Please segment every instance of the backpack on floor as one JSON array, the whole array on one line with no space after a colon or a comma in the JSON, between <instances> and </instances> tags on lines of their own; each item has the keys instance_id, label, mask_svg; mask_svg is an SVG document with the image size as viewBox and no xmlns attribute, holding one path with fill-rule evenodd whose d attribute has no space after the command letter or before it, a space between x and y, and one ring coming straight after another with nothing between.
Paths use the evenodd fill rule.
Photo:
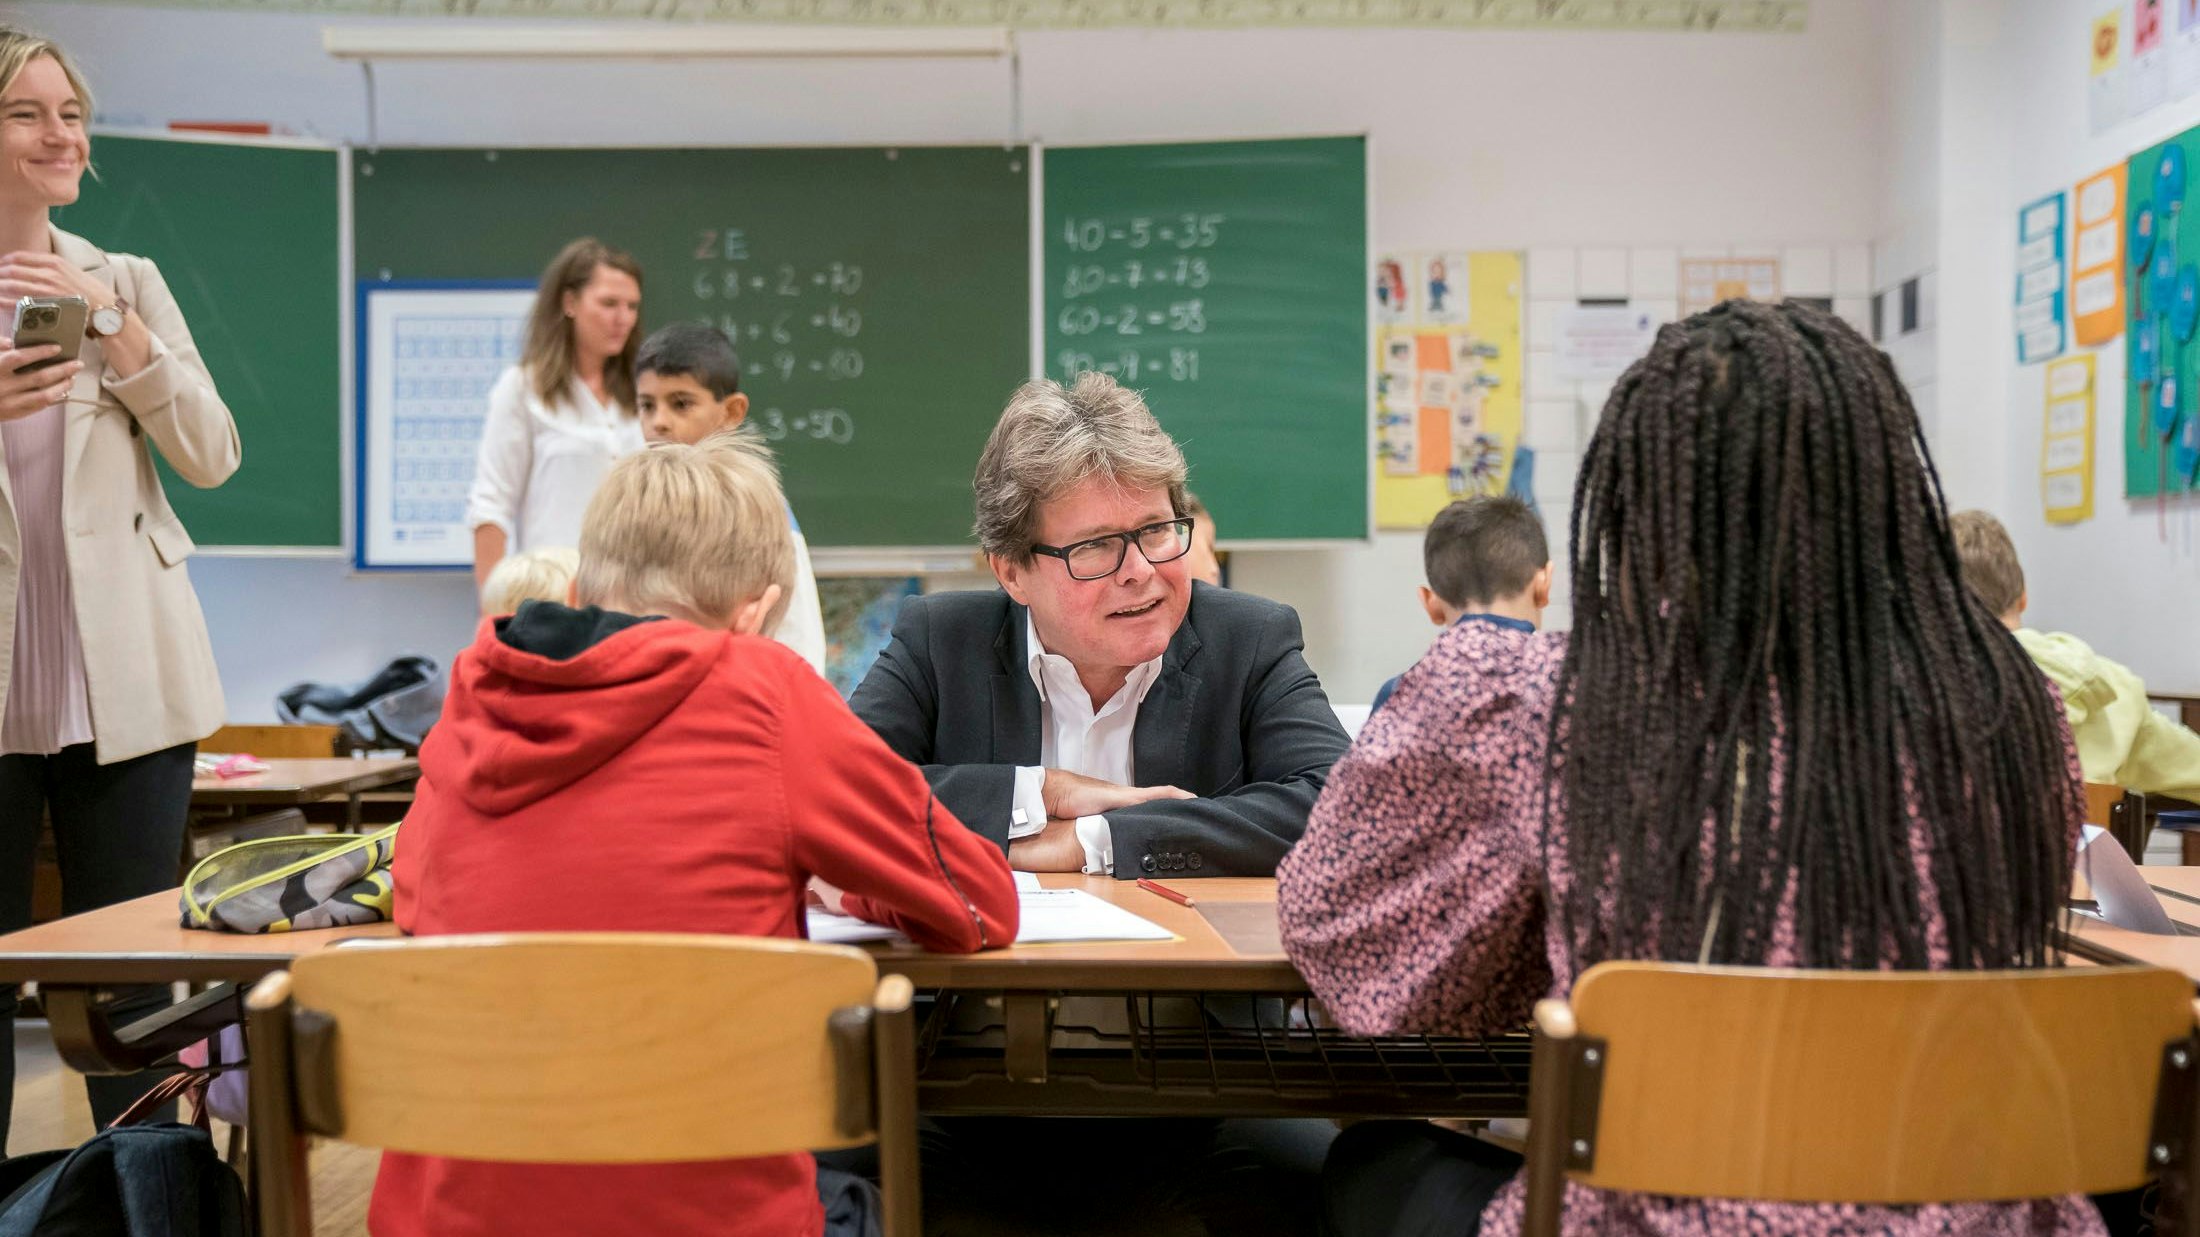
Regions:
<instances>
[{"instance_id":1,"label":"backpack on floor","mask_svg":"<svg viewBox=\"0 0 2200 1237\"><path fill-rule=\"evenodd\" d=\"M22 1155L0 1162L0 1237L247 1237L250 1227L244 1186L235 1171L218 1157L208 1131L190 1125L164 1123L113 1127L75 1148Z\"/></svg>"}]
</instances>

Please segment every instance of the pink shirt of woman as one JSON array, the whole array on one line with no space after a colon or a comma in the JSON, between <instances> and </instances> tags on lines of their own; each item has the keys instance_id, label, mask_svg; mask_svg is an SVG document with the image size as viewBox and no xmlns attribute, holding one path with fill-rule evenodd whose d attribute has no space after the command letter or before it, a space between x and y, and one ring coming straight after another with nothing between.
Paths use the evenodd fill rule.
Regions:
<instances>
[{"instance_id":1,"label":"pink shirt of woman","mask_svg":"<svg viewBox=\"0 0 2200 1237\"><path fill-rule=\"evenodd\" d=\"M0 714L0 754L48 755L93 740L85 667L67 561L63 513L64 405L55 405L26 417L0 423L0 453L5 455L10 502L19 531L22 556L13 626L12 667L7 681L4 714Z\"/></svg>"}]
</instances>

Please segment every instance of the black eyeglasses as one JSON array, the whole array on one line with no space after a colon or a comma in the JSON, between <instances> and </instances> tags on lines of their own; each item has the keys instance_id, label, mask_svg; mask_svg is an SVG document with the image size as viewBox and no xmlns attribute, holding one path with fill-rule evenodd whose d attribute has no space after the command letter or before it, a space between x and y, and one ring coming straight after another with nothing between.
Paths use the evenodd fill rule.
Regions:
<instances>
[{"instance_id":1,"label":"black eyeglasses","mask_svg":"<svg viewBox=\"0 0 2200 1237\"><path fill-rule=\"evenodd\" d=\"M1104 579L1119 570L1134 542L1149 563L1162 563L1183 557L1191 549L1194 518L1182 517L1126 532L1114 533L1077 542L1065 547L1034 544L1031 552L1058 558L1064 561L1071 578L1078 580Z\"/></svg>"}]
</instances>

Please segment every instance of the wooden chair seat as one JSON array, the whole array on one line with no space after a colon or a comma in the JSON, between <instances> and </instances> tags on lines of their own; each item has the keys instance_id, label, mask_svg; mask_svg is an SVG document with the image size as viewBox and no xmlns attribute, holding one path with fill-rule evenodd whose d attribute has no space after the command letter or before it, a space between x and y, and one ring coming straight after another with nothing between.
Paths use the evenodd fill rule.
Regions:
<instances>
[{"instance_id":1,"label":"wooden chair seat","mask_svg":"<svg viewBox=\"0 0 2200 1237\"><path fill-rule=\"evenodd\" d=\"M2158 1172L2190 1186L2195 1079L2200 1070L2191 981L2181 973L2138 967L2002 972L1825 972L1627 962L1599 964L1582 976L1568 1001L1543 1001L1536 1010L1537 1048L1531 1083L1527 1233L1557 1235L1565 1180L1605 1189L1689 1197L1889 1205L2038 1198L2135 1189Z\"/></svg>"},{"instance_id":2,"label":"wooden chair seat","mask_svg":"<svg viewBox=\"0 0 2200 1237\"><path fill-rule=\"evenodd\" d=\"M918 1237L913 1026L909 981L879 976L869 955L855 949L786 940L667 934L571 933L360 941L307 956L256 986L247 1003L253 1069L251 1166L263 1237L311 1233L304 1136L319 1135L378 1149L495 1161L607 1164L739 1158L879 1142L887 1237ZM616 992L623 1006L615 1016L572 1007L572 992Z\"/></svg>"}]
</instances>

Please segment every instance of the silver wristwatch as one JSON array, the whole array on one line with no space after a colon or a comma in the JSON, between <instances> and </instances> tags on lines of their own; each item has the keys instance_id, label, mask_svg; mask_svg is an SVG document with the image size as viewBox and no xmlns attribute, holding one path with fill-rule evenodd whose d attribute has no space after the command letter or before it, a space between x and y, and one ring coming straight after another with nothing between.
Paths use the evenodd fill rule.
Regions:
<instances>
[{"instance_id":1,"label":"silver wristwatch","mask_svg":"<svg viewBox=\"0 0 2200 1237\"><path fill-rule=\"evenodd\" d=\"M118 334L123 328L126 315L131 307L125 299L117 297L112 303L94 310L90 316L86 333L95 338L109 337Z\"/></svg>"}]
</instances>

